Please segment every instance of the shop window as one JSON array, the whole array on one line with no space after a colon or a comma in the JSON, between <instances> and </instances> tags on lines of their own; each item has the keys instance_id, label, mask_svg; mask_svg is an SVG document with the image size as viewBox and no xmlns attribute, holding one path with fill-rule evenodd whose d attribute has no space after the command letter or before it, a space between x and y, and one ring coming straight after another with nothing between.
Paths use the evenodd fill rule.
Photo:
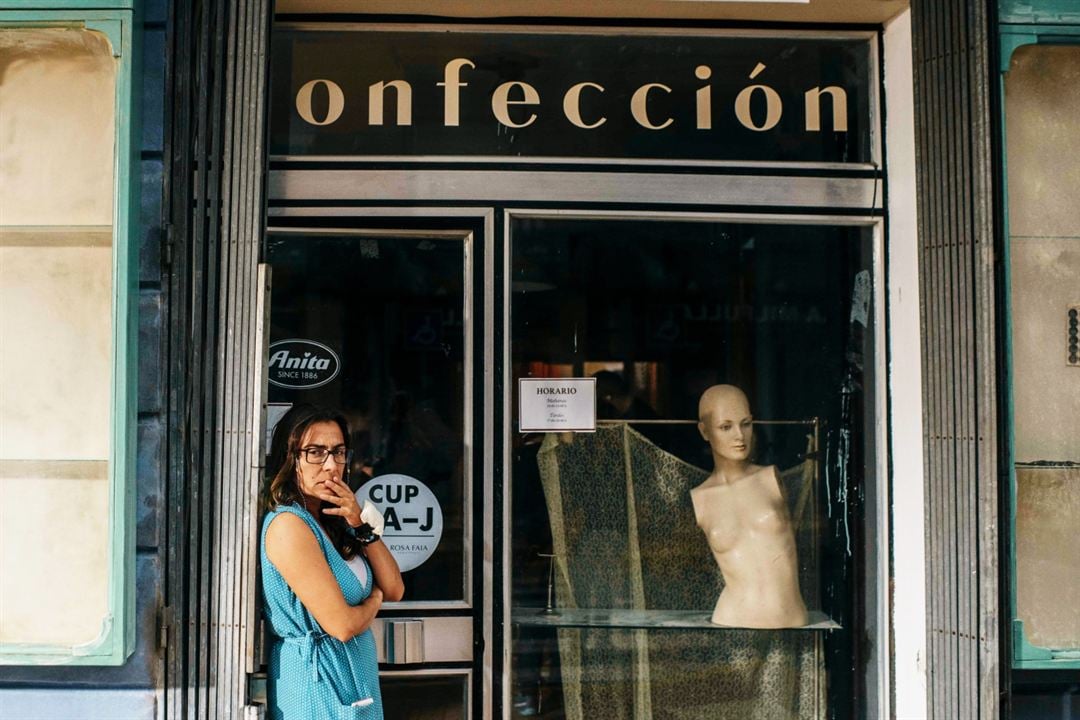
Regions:
<instances>
[{"instance_id":1,"label":"shop window","mask_svg":"<svg viewBox=\"0 0 1080 720\"><path fill-rule=\"evenodd\" d=\"M1080 435L1076 418L1080 412L1080 223L1075 190L1080 181L1080 44L1068 45L1026 45L1014 51L1004 81L1007 174L1010 365L1012 412L1012 591L1014 667L1025 669L1080 667L1080 605L1068 599L1080 598L1080 536L1076 531L1076 519L1080 514Z\"/></svg>"},{"instance_id":2,"label":"shop window","mask_svg":"<svg viewBox=\"0 0 1080 720\"><path fill-rule=\"evenodd\" d=\"M120 664L133 648L133 547L131 495L134 442L134 361L131 250L128 240L130 111L131 13L55 14L0 12L0 254L0 497L0 664Z\"/></svg>"},{"instance_id":3,"label":"shop window","mask_svg":"<svg viewBox=\"0 0 1080 720\"><path fill-rule=\"evenodd\" d=\"M517 424L520 379L590 378L596 381L595 432L525 432L513 426L511 553L512 717L570 718L705 717L866 718L865 676L873 665L866 653L863 591L873 585L874 509L879 481L875 443L875 317L872 227L754 221L519 217L510 222L510 341ZM703 399L703 392L718 385L739 387L753 416L745 430L746 462L724 468L698 424L704 406L705 431L723 404Z\"/></svg>"}]
</instances>

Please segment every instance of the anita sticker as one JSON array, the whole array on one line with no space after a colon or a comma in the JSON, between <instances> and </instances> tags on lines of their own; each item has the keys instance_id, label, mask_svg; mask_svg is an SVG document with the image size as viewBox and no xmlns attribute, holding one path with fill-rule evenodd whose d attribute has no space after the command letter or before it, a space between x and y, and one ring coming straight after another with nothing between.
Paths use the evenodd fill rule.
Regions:
<instances>
[{"instance_id":1,"label":"anita sticker","mask_svg":"<svg viewBox=\"0 0 1080 720\"><path fill-rule=\"evenodd\" d=\"M401 474L386 474L374 478L360 487L354 495L361 506L365 500L370 500L384 516L385 524L383 541L397 562L401 571L405 572L419 567L433 555L439 544L443 530L443 516L440 503L428 487L413 477Z\"/></svg>"},{"instance_id":2,"label":"anita sticker","mask_svg":"<svg viewBox=\"0 0 1080 720\"><path fill-rule=\"evenodd\" d=\"M272 343L269 348L268 382L276 386L291 389L313 389L327 384L339 374L341 365L338 355L330 348L322 343L303 339L284 339Z\"/></svg>"}]
</instances>

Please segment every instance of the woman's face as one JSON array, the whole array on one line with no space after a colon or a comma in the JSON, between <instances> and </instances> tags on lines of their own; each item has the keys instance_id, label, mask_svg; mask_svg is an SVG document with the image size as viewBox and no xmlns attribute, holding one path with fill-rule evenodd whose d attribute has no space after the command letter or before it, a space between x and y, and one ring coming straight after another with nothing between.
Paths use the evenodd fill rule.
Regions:
<instances>
[{"instance_id":1,"label":"woman's face","mask_svg":"<svg viewBox=\"0 0 1080 720\"><path fill-rule=\"evenodd\" d=\"M331 452L345 447L345 441L340 427L336 422L324 421L315 423L308 427L301 438L296 465L299 487L303 494L308 497L325 490L323 486L326 480L332 477L340 481L346 465L336 463ZM304 451L319 448L329 452L321 463L309 462Z\"/></svg>"},{"instance_id":2,"label":"woman's face","mask_svg":"<svg viewBox=\"0 0 1080 720\"><path fill-rule=\"evenodd\" d=\"M738 461L747 460L751 451L753 435L752 417L747 403L740 397L729 397L720 399L712 405L711 410L699 426L702 435L709 444L715 456Z\"/></svg>"}]
</instances>

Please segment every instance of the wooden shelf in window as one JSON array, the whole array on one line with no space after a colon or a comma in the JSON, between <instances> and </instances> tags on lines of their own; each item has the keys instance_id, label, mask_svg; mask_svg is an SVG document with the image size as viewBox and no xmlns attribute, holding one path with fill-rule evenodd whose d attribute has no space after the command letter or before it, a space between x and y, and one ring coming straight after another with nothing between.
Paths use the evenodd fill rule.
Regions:
<instances>
[{"instance_id":1,"label":"wooden shelf in window","mask_svg":"<svg viewBox=\"0 0 1080 720\"><path fill-rule=\"evenodd\" d=\"M710 621L710 613L702 611L600 609L556 609L548 613L542 608L523 607L512 610L512 623L521 626L561 628L678 630L709 630L718 632L756 630L764 632L811 632L832 631L842 629L839 624L820 611L810 611L808 624L800 627L767 630L716 625Z\"/></svg>"}]
</instances>

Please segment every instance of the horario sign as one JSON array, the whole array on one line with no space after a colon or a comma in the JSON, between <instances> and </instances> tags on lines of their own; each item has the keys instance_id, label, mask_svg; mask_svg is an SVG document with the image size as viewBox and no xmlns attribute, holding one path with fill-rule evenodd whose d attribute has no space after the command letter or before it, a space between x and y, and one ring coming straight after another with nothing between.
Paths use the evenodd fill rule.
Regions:
<instances>
[{"instance_id":1,"label":"horario sign","mask_svg":"<svg viewBox=\"0 0 1080 720\"><path fill-rule=\"evenodd\" d=\"M285 25L274 38L271 152L275 156L404 157L433 159L504 158L872 164L871 127L875 102L873 33L806 33L773 31L577 30L438 27L428 30Z\"/></svg>"}]
</instances>

